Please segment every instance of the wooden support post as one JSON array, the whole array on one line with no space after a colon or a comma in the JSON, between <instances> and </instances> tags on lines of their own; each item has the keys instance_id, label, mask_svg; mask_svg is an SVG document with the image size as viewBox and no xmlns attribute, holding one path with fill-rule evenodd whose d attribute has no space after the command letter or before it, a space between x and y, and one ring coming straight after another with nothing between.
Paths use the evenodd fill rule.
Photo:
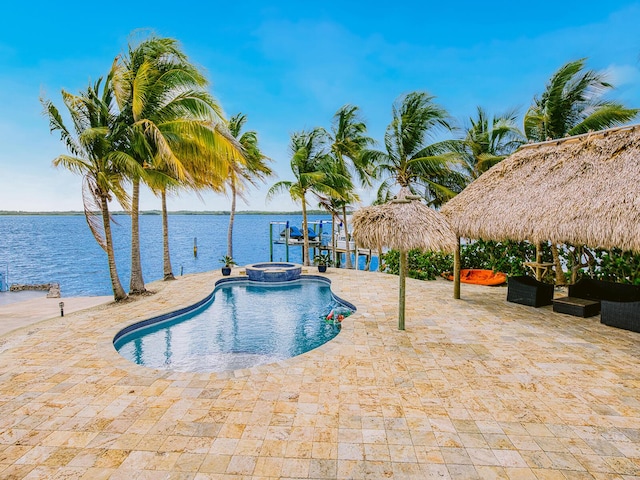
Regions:
<instances>
[{"instance_id":1,"label":"wooden support post","mask_svg":"<svg viewBox=\"0 0 640 480\"><path fill-rule=\"evenodd\" d=\"M457 238L456 247L454 251L454 290L453 299L460 299L460 272L461 268L460 261L461 263L460 256L460 237L455 237Z\"/></svg>"},{"instance_id":2,"label":"wooden support post","mask_svg":"<svg viewBox=\"0 0 640 480\"><path fill-rule=\"evenodd\" d=\"M536 246L536 280L541 281L542 277L542 269L540 263L541 265L542 259L542 247L541 243L537 243Z\"/></svg>"},{"instance_id":3,"label":"wooden support post","mask_svg":"<svg viewBox=\"0 0 640 480\"><path fill-rule=\"evenodd\" d=\"M273 262L273 225L274 224L270 223L269 241L270 249L270 262Z\"/></svg>"},{"instance_id":4,"label":"wooden support post","mask_svg":"<svg viewBox=\"0 0 640 480\"><path fill-rule=\"evenodd\" d=\"M289 246L290 234L289 223L287 220L285 228L285 258L286 262L289 262Z\"/></svg>"},{"instance_id":5,"label":"wooden support post","mask_svg":"<svg viewBox=\"0 0 640 480\"><path fill-rule=\"evenodd\" d=\"M408 258L407 251L401 249L400 254L399 291L399 319L398 330L405 330L405 314L406 278L407 264Z\"/></svg>"}]
</instances>

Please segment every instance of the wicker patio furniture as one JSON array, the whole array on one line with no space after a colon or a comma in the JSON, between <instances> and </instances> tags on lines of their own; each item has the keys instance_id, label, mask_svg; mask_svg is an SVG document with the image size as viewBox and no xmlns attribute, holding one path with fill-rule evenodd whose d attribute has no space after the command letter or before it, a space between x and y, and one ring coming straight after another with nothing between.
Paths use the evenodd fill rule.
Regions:
<instances>
[{"instance_id":1,"label":"wicker patio furniture","mask_svg":"<svg viewBox=\"0 0 640 480\"><path fill-rule=\"evenodd\" d=\"M529 276L516 276L508 278L508 282L507 301L535 307L538 307L551 304L553 299L554 289L553 285L540 282Z\"/></svg>"},{"instance_id":2,"label":"wicker patio furniture","mask_svg":"<svg viewBox=\"0 0 640 480\"><path fill-rule=\"evenodd\" d=\"M640 332L640 301L625 302L601 300L601 323L606 325L636 332Z\"/></svg>"},{"instance_id":3,"label":"wicker patio furniture","mask_svg":"<svg viewBox=\"0 0 640 480\"><path fill-rule=\"evenodd\" d=\"M600 311L600 301L575 297L562 297L553 300L553 311L557 313L562 313L585 318L597 315Z\"/></svg>"},{"instance_id":4,"label":"wicker patio furniture","mask_svg":"<svg viewBox=\"0 0 640 480\"><path fill-rule=\"evenodd\" d=\"M554 311L584 317L592 316L601 313L602 303L607 302L606 312L600 316L603 323L613 326L630 322L624 318L634 309L631 304L640 303L640 287L631 285L587 278L582 278L576 284L568 286L568 297L554 299ZM603 315L606 320L602 320Z\"/></svg>"}]
</instances>

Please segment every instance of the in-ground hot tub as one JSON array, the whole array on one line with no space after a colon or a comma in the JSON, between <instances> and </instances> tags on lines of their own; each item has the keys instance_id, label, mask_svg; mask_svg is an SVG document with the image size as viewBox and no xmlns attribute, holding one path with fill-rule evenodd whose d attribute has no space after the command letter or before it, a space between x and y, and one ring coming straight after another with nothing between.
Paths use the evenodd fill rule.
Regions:
<instances>
[{"instance_id":1,"label":"in-ground hot tub","mask_svg":"<svg viewBox=\"0 0 640 480\"><path fill-rule=\"evenodd\" d=\"M301 275L302 265L293 263L283 262L265 262L245 266L246 273L250 281L269 282L285 282L299 279Z\"/></svg>"}]
</instances>

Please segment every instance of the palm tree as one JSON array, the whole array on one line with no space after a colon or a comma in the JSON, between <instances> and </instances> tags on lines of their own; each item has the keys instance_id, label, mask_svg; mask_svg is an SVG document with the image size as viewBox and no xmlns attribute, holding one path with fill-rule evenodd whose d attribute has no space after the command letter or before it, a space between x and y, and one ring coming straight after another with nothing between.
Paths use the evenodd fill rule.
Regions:
<instances>
[{"instance_id":1,"label":"palm tree","mask_svg":"<svg viewBox=\"0 0 640 480\"><path fill-rule=\"evenodd\" d=\"M348 228L346 210L347 206L359 201L360 199L355 190L350 173L345 170L346 165L338 161L335 155L331 153L327 155L327 161L322 168L325 174L324 184L330 188L317 189L313 190L313 194L318 198L318 206L332 215L332 232L336 232L336 219L342 222L345 232L345 240L346 244L345 251L347 262L346 267L351 269ZM333 253L333 261L337 262L336 253L336 244L332 241Z\"/></svg>"},{"instance_id":2,"label":"palm tree","mask_svg":"<svg viewBox=\"0 0 640 480\"><path fill-rule=\"evenodd\" d=\"M310 265L309 254L309 243L307 213L307 194L311 193L322 194L337 198L341 195L331 184L335 185L335 168L332 172L333 163L327 151L327 135L325 129L317 128L309 132L298 132L291 135L290 149L292 156L290 165L296 181L279 181L269 189L267 196L268 200L278 193L288 192L293 200L301 202L302 208L303 222L302 226L304 242L303 247L303 265Z\"/></svg>"},{"instance_id":3,"label":"palm tree","mask_svg":"<svg viewBox=\"0 0 640 480\"><path fill-rule=\"evenodd\" d=\"M71 118L75 132L73 133L66 127L59 111L50 100L41 99L50 124L50 131L60 131L61 138L71 155L60 155L54 159L53 164L57 167L61 166L83 176L83 198L84 210L87 222L96 240L107 255L113 294L116 302L127 298L118 276L114 254L109 207L109 201L114 197L126 208L128 196L123 186L123 172L129 170L134 161L117 150L117 143L122 140L122 128L117 122L117 117L114 106L111 76L108 77L102 86L102 78L77 96L62 90L62 98ZM103 217L101 223L97 216Z\"/></svg>"},{"instance_id":4,"label":"palm tree","mask_svg":"<svg viewBox=\"0 0 640 480\"><path fill-rule=\"evenodd\" d=\"M620 103L603 99L602 96L609 90L614 88L610 83L606 82L603 74L590 70L584 70L586 59L584 58L564 64L550 79L542 96L533 98L533 103L524 117L524 128L527 139L534 141L542 141L600 130L627 123L637 116L639 110L626 108ZM562 284L566 282L557 247L551 244L555 267L557 284Z\"/></svg>"},{"instance_id":5,"label":"palm tree","mask_svg":"<svg viewBox=\"0 0 640 480\"><path fill-rule=\"evenodd\" d=\"M470 124L466 131L466 135L462 143L461 161L467 184L477 178L485 171L505 158L516 150L525 141L523 133L516 127L517 112L513 110L490 118L482 107L477 107L477 118L470 118Z\"/></svg>"},{"instance_id":6,"label":"palm tree","mask_svg":"<svg viewBox=\"0 0 640 480\"><path fill-rule=\"evenodd\" d=\"M242 199L242 188L246 182L256 186L256 181L264 181L265 178L274 174L266 162L271 159L262 154L258 146L258 137L256 131L249 131L241 132L247 120L246 115L239 113L229 119L228 129L231 135L236 139L243 150L245 163L231 161L227 182L231 191L231 207L227 238L227 256L233 258L233 228L236 209L237 196L240 194Z\"/></svg>"},{"instance_id":7,"label":"palm tree","mask_svg":"<svg viewBox=\"0 0 640 480\"><path fill-rule=\"evenodd\" d=\"M533 98L533 103L524 117L524 128L527 139L535 141L544 141L548 139L555 139L604 129L624 124L635 118L639 110L626 108L620 103L603 99L602 96L609 90L615 88L605 80L605 75L591 70L584 71L586 59L584 58L564 64L551 78L541 96Z\"/></svg>"},{"instance_id":8,"label":"palm tree","mask_svg":"<svg viewBox=\"0 0 640 480\"><path fill-rule=\"evenodd\" d=\"M319 208L327 211L331 216L332 222L332 232L336 232L336 221L342 221L341 217L343 201L323 195L318 195L318 206ZM335 238L332 242L332 262L337 265L338 262Z\"/></svg>"},{"instance_id":9,"label":"palm tree","mask_svg":"<svg viewBox=\"0 0 640 480\"><path fill-rule=\"evenodd\" d=\"M189 183L193 178L192 172L206 172L209 178L205 183L218 186L223 182L228 150L233 148L215 126L222 121L222 112L216 101L206 92L207 80L196 67L192 65L173 39L151 37L135 47L130 45L128 54L118 61L115 92L120 107L122 120L129 126L129 152L147 172L154 169L164 172L181 183ZM131 205L132 243L130 293L142 293L146 291L141 268L138 218L140 181L148 181L150 175L132 175L133 188Z\"/></svg>"},{"instance_id":10,"label":"palm tree","mask_svg":"<svg viewBox=\"0 0 640 480\"><path fill-rule=\"evenodd\" d=\"M167 281L175 279L172 270L170 255L168 227L167 193L177 191L183 184L177 179L171 176L171 173L161 167L156 165L153 169L146 168L144 177L147 184L156 196L160 195L161 201L162 233L163 243L163 279Z\"/></svg>"},{"instance_id":11,"label":"palm tree","mask_svg":"<svg viewBox=\"0 0 640 480\"><path fill-rule=\"evenodd\" d=\"M392 108L392 121L387 127L384 139L386 151L365 150L363 154L365 163L371 163L376 166L377 176L384 178L378 190L378 202L390 197L390 192L393 186L407 187L415 194L421 193L430 204L438 206L456 193L453 188L457 182L448 181L455 173L449 166L455 159L456 142L447 140L429 144L428 140L440 131L450 132L452 129L447 112L441 107L433 102L434 97L424 92L413 92L397 99Z\"/></svg>"},{"instance_id":12,"label":"palm tree","mask_svg":"<svg viewBox=\"0 0 640 480\"><path fill-rule=\"evenodd\" d=\"M350 178L352 184L354 175L362 186L371 186L371 180L373 173L371 166L366 163L362 152L374 143L373 139L367 135L367 128L360 116L358 106L345 105L338 110L334 116L330 134L331 153L337 165L338 171L341 175ZM347 207L349 203L358 199L351 183L351 191L343 191L341 196L347 201L341 201L342 219L345 231L346 249L346 267L351 269L351 257L349 247L350 240L347 217Z\"/></svg>"},{"instance_id":13,"label":"palm tree","mask_svg":"<svg viewBox=\"0 0 640 480\"><path fill-rule=\"evenodd\" d=\"M172 148L176 157L183 165L185 172L185 177L181 179L177 178L170 168L159 159L152 167L145 170L145 181L154 193L161 197L161 202L163 249L163 272L164 280L175 280L172 270L170 255L168 227L167 194L182 189L194 190L197 194L200 190L208 189L218 192L223 192L224 179L218 175L217 170L208 168L209 162L201 161L211 156L217 162L217 157L227 156L231 165L242 165L242 156L241 147L222 124L217 124L214 128L217 136L212 145L206 139L202 139L197 135L193 137L182 136L179 143L175 143ZM189 119L181 118L180 122L188 122Z\"/></svg>"}]
</instances>

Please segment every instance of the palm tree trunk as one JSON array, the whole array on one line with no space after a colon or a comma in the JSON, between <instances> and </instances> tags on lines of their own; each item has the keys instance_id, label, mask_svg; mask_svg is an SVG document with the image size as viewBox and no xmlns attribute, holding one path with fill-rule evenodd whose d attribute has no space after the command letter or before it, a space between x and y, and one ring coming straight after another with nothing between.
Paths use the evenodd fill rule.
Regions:
<instances>
[{"instance_id":1,"label":"palm tree trunk","mask_svg":"<svg viewBox=\"0 0 640 480\"><path fill-rule=\"evenodd\" d=\"M460 243L460 237L456 236L456 247L454 251L454 288L453 299L460 299L460 268L461 264L460 251L461 246Z\"/></svg>"},{"instance_id":2,"label":"palm tree trunk","mask_svg":"<svg viewBox=\"0 0 640 480\"><path fill-rule=\"evenodd\" d=\"M345 245L346 255L346 268L351 270L352 264L350 254L350 238L349 234L347 218L346 209L346 204L343 208L343 220L345 232L346 246Z\"/></svg>"},{"instance_id":3,"label":"palm tree trunk","mask_svg":"<svg viewBox=\"0 0 640 480\"><path fill-rule=\"evenodd\" d=\"M233 230L234 222L236 207L236 200L237 194L235 182L232 178L231 183L231 193L232 191L231 206L227 237L227 256L233 259Z\"/></svg>"},{"instance_id":4,"label":"palm tree trunk","mask_svg":"<svg viewBox=\"0 0 640 480\"><path fill-rule=\"evenodd\" d=\"M106 251L108 259L109 270L114 298L115 301L120 301L126 299L127 295L122 286L117 271L113 246L110 218L107 198L101 196L100 199L106 247Z\"/></svg>"},{"instance_id":5,"label":"palm tree trunk","mask_svg":"<svg viewBox=\"0 0 640 480\"><path fill-rule=\"evenodd\" d=\"M166 190L163 189L161 193L162 207L162 216L163 238L163 261L164 281L175 280L172 270L169 245L168 222L168 215L166 201Z\"/></svg>"},{"instance_id":6,"label":"palm tree trunk","mask_svg":"<svg viewBox=\"0 0 640 480\"><path fill-rule=\"evenodd\" d=\"M131 273L129 294L135 295L145 293L146 291L142 274L140 247L139 228L139 206L140 178L133 178L133 188L131 206Z\"/></svg>"},{"instance_id":7,"label":"palm tree trunk","mask_svg":"<svg viewBox=\"0 0 640 480\"><path fill-rule=\"evenodd\" d=\"M302 208L303 220L302 224L303 232L303 265L308 266L310 265L309 252L309 240L307 224L306 198L303 193L302 198Z\"/></svg>"}]
</instances>

